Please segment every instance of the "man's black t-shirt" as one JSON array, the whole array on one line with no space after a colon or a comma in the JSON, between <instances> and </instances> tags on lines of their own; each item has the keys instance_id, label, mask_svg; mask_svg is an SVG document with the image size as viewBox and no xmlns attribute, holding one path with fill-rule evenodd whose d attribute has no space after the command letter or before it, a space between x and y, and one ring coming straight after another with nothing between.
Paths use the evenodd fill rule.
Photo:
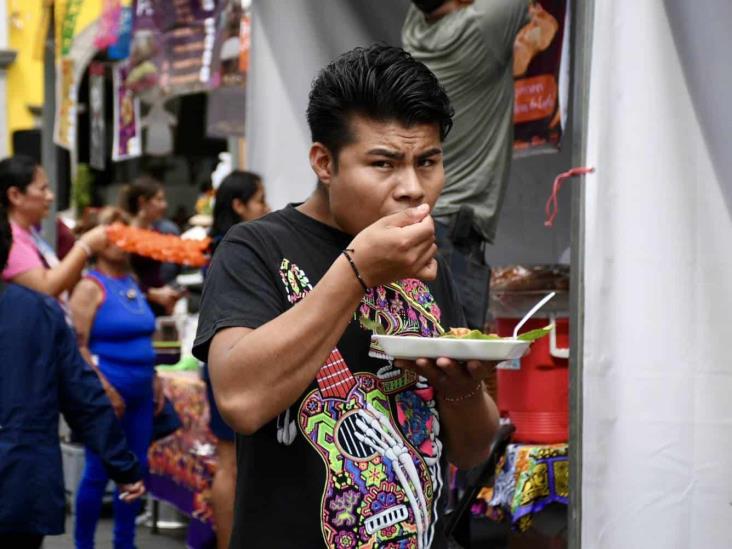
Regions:
<instances>
[{"instance_id":1,"label":"man's black t-shirt","mask_svg":"<svg viewBox=\"0 0 732 549\"><path fill-rule=\"evenodd\" d=\"M362 300L346 330L310 387L292 407L251 436L237 435L238 478L232 548L408 548L445 546L443 512L446 493L446 462L439 434L439 417L432 388L411 373L397 370L371 339L374 322L381 324L387 334L432 337L451 327L464 325L448 271L441 262L437 279L427 285L413 278L371 289ZM233 227L219 246L206 279L194 354L205 362L210 341L218 330L234 326L256 328L294 307L321 278L353 238L288 206L259 220Z\"/></svg>"}]
</instances>

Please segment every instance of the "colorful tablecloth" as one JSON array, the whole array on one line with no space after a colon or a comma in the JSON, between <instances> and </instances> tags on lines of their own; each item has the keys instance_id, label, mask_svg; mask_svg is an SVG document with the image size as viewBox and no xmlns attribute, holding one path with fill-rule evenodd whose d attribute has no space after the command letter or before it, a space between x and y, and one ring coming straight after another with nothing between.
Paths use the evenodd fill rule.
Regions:
<instances>
[{"instance_id":1,"label":"colorful tablecloth","mask_svg":"<svg viewBox=\"0 0 732 549\"><path fill-rule=\"evenodd\" d=\"M484 515L495 520L501 520L509 516L514 529L523 532L529 530L534 515L553 503L568 505L569 487L568 444L546 445L527 445L511 444L498 464L495 482L493 488L483 488L472 507L473 515Z\"/></svg>"},{"instance_id":2,"label":"colorful tablecloth","mask_svg":"<svg viewBox=\"0 0 732 549\"><path fill-rule=\"evenodd\" d=\"M154 443L148 453L150 472L149 490L153 497L169 503L191 518L188 536L188 547L204 547L210 545L213 535L213 516L210 489L216 469L216 437L208 430L209 412L204 383L196 372L159 372L166 397L171 400L181 420L182 428L171 435Z\"/></svg>"}]
</instances>

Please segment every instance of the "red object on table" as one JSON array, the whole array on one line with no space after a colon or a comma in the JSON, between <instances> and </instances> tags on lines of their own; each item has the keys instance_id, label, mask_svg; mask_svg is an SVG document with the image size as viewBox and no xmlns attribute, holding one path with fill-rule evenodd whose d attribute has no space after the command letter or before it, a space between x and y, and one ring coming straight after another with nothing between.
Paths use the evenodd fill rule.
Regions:
<instances>
[{"instance_id":1,"label":"red object on table","mask_svg":"<svg viewBox=\"0 0 732 549\"><path fill-rule=\"evenodd\" d=\"M501 415L509 418L516 428L513 440L517 442L547 444L568 442L568 399L569 387L568 370L569 320L565 318L556 318L555 336L549 335L534 342L525 356L520 359L520 369L506 369L502 368L497 370L498 406ZM497 333L501 336L510 337L519 319L509 318L496 318ZM529 319L522 329L522 332L544 327L550 322L546 319L535 319ZM552 352L551 337L555 337L555 348Z\"/></svg>"}]
</instances>

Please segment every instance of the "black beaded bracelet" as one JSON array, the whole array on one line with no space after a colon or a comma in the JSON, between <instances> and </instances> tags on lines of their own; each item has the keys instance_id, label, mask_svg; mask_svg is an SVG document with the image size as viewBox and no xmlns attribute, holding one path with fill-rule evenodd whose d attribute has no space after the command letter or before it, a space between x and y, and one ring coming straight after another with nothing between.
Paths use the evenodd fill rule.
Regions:
<instances>
[{"instance_id":1,"label":"black beaded bracelet","mask_svg":"<svg viewBox=\"0 0 732 549\"><path fill-rule=\"evenodd\" d=\"M364 292L368 292L368 288L361 276L359 271L349 252L353 252L356 250L350 249L345 249L341 252L347 259L358 281L363 288Z\"/></svg>"}]
</instances>

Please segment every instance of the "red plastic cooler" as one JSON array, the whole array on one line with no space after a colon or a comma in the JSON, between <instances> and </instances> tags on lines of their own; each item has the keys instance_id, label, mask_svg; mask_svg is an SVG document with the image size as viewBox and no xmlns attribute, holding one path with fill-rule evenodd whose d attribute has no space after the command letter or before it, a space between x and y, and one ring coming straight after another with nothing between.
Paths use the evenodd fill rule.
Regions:
<instances>
[{"instance_id":1,"label":"red plastic cooler","mask_svg":"<svg viewBox=\"0 0 732 549\"><path fill-rule=\"evenodd\" d=\"M516 428L513 439L518 442L550 444L568 441L568 405L569 385L568 368L569 346L569 321L566 317L532 318L521 328L522 332L546 326L550 322L555 322L555 330L549 335L534 342L525 356L519 360L507 363L497 370L497 402L501 415L509 418ZM495 318L498 335L510 337L520 318L499 318Z\"/></svg>"}]
</instances>

